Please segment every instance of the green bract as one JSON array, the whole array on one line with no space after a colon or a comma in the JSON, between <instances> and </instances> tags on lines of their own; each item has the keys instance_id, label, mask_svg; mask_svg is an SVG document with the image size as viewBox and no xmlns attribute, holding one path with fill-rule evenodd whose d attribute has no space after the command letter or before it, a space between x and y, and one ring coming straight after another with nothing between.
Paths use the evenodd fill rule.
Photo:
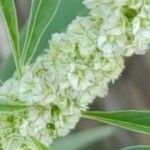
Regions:
<instances>
[{"instance_id":1,"label":"green bract","mask_svg":"<svg viewBox=\"0 0 150 150\"><path fill-rule=\"evenodd\" d=\"M1 137L4 149L10 149L13 139L18 136L22 136L22 138L27 138L31 136L48 146L52 143L53 139L61 136L65 136L70 130L74 128L81 115L81 111L86 111L90 103L98 96L102 98L106 96L108 89L108 84L115 81L120 75L124 67L124 63L123 56L129 56L134 53L139 54L144 54L149 45L147 44L150 39L150 16L147 12L150 6L147 0L141 0L137 5L128 0L117 0L117 2L113 0L101 1L103 0L85 0L84 3L90 10L89 15L85 17L77 17L68 27L66 33L57 33L53 34L52 38L49 42L49 49L46 50L45 54L38 57L35 63L22 67L23 73L22 78L18 78L17 74L3 84L0 89L1 97L10 100L21 102L28 108L19 114L10 116L8 113L4 118L3 125L0 124L0 130L8 134L3 133ZM13 121L8 123L8 117L13 117ZM130 16L128 12L132 11L134 15Z\"/></svg>"}]
</instances>

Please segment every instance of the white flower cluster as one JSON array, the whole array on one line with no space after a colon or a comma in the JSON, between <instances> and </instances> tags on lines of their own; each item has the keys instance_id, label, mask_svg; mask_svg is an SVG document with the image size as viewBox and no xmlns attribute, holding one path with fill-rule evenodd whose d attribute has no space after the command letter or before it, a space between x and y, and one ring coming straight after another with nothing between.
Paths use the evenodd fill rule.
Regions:
<instances>
[{"instance_id":1,"label":"white flower cluster","mask_svg":"<svg viewBox=\"0 0 150 150\"><path fill-rule=\"evenodd\" d=\"M1 125L2 139L4 138L9 139L8 133L3 133L4 129L8 130L10 124L14 131L11 131L12 137L19 134L25 137L31 136L36 138L41 142L47 145L51 144L54 138L66 135L70 130L74 128L80 117L82 111L87 110L89 104L98 96L102 98L106 96L108 89L108 84L115 81L121 73L124 67L123 56L129 56L134 53L144 53L148 46L150 31L150 24L149 1L147 0L84 0L84 4L90 9L89 15L85 17L77 17L68 27L66 33L54 33L49 43L50 47L44 55L39 56L34 64L24 67L21 79L17 79L16 75L4 83L0 90L0 97L22 102L27 105L27 110L18 115L15 114L15 119L8 121L10 115L6 115L4 118L6 126ZM16 125L16 121L17 116L19 120Z\"/></svg>"},{"instance_id":2,"label":"white flower cluster","mask_svg":"<svg viewBox=\"0 0 150 150\"><path fill-rule=\"evenodd\" d=\"M133 53L138 54L144 54L146 50L150 48L149 44L150 38L150 1L148 0L85 0L84 3L91 10L90 14L94 17L97 18L97 17L101 17L102 21L98 41L98 48L107 56L112 56L116 55L131 56Z\"/></svg>"}]
</instances>

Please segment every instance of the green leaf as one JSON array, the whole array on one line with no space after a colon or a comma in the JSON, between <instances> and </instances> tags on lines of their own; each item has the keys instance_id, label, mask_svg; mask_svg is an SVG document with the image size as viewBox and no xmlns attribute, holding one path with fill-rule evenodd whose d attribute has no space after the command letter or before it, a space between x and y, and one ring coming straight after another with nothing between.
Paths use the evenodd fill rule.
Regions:
<instances>
[{"instance_id":1,"label":"green leaf","mask_svg":"<svg viewBox=\"0 0 150 150\"><path fill-rule=\"evenodd\" d=\"M114 132L115 131L114 128L106 126L107 127L100 127L92 129L86 129L86 130L75 133L73 133L69 135L66 137L64 137L58 140L56 140L52 146L53 149L56 150L77 150L85 147L86 146L87 146L97 141L102 140L106 138L111 136Z\"/></svg>"},{"instance_id":2,"label":"green leaf","mask_svg":"<svg viewBox=\"0 0 150 150\"><path fill-rule=\"evenodd\" d=\"M0 13L2 14L4 22L5 22L6 28L10 42L11 45L9 46L11 47L15 62L15 64L19 72L21 72L20 64L20 60L19 43L19 37L18 24L16 10L14 2L14 0L0 0Z\"/></svg>"},{"instance_id":3,"label":"green leaf","mask_svg":"<svg viewBox=\"0 0 150 150\"><path fill-rule=\"evenodd\" d=\"M12 53L7 60L6 59L4 63L1 67L0 72L0 77L1 81L5 82L3 81L5 81L12 76L15 70L15 64ZM28 26L24 25L26 26L21 30L20 37L21 37L20 41L20 45L23 45L23 42L25 38L25 34L26 28Z\"/></svg>"},{"instance_id":4,"label":"green leaf","mask_svg":"<svg viewBox=\"0 0 150 150\"><path fill-rule=\"evenodd\" d=\"M4 63L1 67L0 74L0 80L4 82L5 81L13 75L15 68L16 70L15 63L13 58L13 54L12 56L11 54L7 60L6 59Z\"/></svg>"},{"instance_id":5,"label":"green leaf","mask_svg":"<svg viewBox=\"0 0 150 150\"><path fill-rule=\"evenodd\" d=\"M30 137L33 142L38 149L39 150L51 150L43 144L39 142L36 138L32 137Z\"/></svg>"},{"instance_id":6,"label":"green leaf","mask_svg":"<svg viewBox=\"0 0 150 150\"><path fill-rule=\"evenodd\" d=\"M119 150L150 150L150 146L146 145L138 145L136 146L132 146L121 149Z\"/></svg>"},{"instance_id":7,"label":"green leaf","mask_svg":"<svg viewBox=\"0 0 150 150\"><path fill-rule=\"evenodd\" d=\"M0 4L2 12L4 16L6 23L8 29L9 35L11 39L10 39L16 51L17 49L18 51L19 45L19 37L18 24L16 10L14 2L14 0L0 0ZM15 52L18 53L19 53L19 51Z\"/></svg>"},{"instance_id":8,"label":"green leaf","mask_svg":"<svg viewBox=\"0 0 150 150\"><path fill-rule=\"evenodd\" d=\"M91 119L94 120L105 123L119 127L127 129L133 131L150 135L150 111L131 110L130 110L123 110L119 111L113 111L107 112L99 111L87 112L83 113L83 118Z\"/></svg>"},{"instance_id":9,"label":"green leaf","mask_svg":"<svg viewBox=\"0 0 150 150\"><path fill-rule=\"evenodd\" d=\"M11 113L19 111L24 111L26 108L26 106L21 103L8 100L6 100L0 99L0 113Z\"/></svg>"},{"instance_id":10,"label":"green leaf","mask_svg":"<svg viewBox=\"0 0 150 150\"><path fill-rule=\"evenodd\" d=\"M23 65L30 61L34 55L41 39L44 34L45 31L52 21L55 16L56 13L59 7L60 1L61 0L32 0L31 9L29 20L28 22L26 36L23 50L22 55L22 65Z\"/></svg>"}]
</instances>

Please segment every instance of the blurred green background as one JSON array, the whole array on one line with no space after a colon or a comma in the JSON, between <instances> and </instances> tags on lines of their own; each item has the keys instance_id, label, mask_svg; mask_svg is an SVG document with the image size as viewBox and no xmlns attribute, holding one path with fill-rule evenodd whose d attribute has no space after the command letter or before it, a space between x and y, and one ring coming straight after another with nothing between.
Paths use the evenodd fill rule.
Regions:
<instances>
[{"instance_id":1,"label":"blurred green background","mask_svg":"<svg viewBox=\"0 0 150 150\"><path fill-rule=\"evenodd\" d=\"M97 98L93 104L90 107L91 110L107 110L130 109L148 109L150 105L150 99L149 101L150 93L150 78L149 80L150 74L150 53L146 53L148 54L144 56L135 56L126 59L126 67L119 80L114 83L116 84L110 84L109 92L105 100ZM76 150L115 150L124 147L132 145L143 144L150 144L150 137L145 135L135 133L121 129L113 128L114 132L111 136L107 137L107 135L103 140L99 137L93 144L88 143L87 147L80 149ZM26 22L28 17L30 8L31 0L15 0L19 21L20 31ZM4 32L2 22L0 22L0 34L2 38L0 40L0 66L2 66L3 62L7 59L10 53L10 49L7 43L8 42ZM86 129L91 129L105 125L93 121L85 120L81 120L74 131L71 131L74 133L82 131ZM59 20L59 26L63 26L61 28L63 31L65 28L65 24L61 24L61 20L70 18L72 12L68 12L68 16L64 16L62 11ZM84 141L88 141L88 135L83 137L85 138L79 139ZM67 6L65 7L70 7L70 11L73 10L75 6ZM77 146L79 142L77 137L74 142L75 142ZM83 14L82 9L77 15ZM61 141L63 146L64 143ZM64 149L67 150L72 150L70 149ZM66 6L67 4L67 0L66 1ZM98 130L99 132L99 127Z\"/></svg>"}]
</instances>

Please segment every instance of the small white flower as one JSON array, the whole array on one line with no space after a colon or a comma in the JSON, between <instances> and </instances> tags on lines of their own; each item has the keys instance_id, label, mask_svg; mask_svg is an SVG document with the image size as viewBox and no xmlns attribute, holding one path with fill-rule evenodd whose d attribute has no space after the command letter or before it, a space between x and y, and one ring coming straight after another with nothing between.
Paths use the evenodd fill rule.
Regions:
<instances>
[{"instance_id":1,"label":"small white flower","mask_svg":"<svg viewBox=\"0 0 150 150\"><path fill-rule=\"evenodd\" d=\"M127 4L128 0L114 0L115 5L114 3L114 5L118 6L116 7L121 7L127 5L128 3Z\"/></svg>"},{"instance_id":2,"label":"small white flower","mask_svg":"<svg viewBox=\"0 0 150 150\"><path fill-rule=\"evenodd\" d=\"M130 8L137 9L137 10L145 5L150 5L150 1L148 0L128 0L128 5Z\"/></svg>"},{"instance_id":3,"label":"small white flower","mask_svg":"<svg viewBox=\"0 0 150 150\"><path fill-rule=\"evenodd\" d=\"M143 54L149 49L150 33L150 17L149 12L150 6L144 6L141 10L141 11L137 17L133 20L132 25L133 33L135 37L135 39L133 45L136 45L132 47L136 48L135 49L135 53L139 54Z\"/></svg>"},{"instance_id":4,"label":"small white flower","mask_svg":"<svg viewBox=\"0 0 150 150\"><path fill-rule=\"evenodd\" d=\"M20 135L14 135L14 136L9 138L8 141L4 142L3 145L3 149L6 150L25 150L23 149L33 150L37 149L36 145L27 138L25 138Z\"/></svg>"},{"instance_id":5,"label":"small white flower","mask_svg":"<svg viewBox=\"0 0 150 150\"><path fill-rule=\"evenodd\" d=\"M99 36L98 41L98 47L102 52L103 50L104 55L108 56L112 56L116 54L119 54L123 52L127 43L127 39L125 31L125 23L123 19L121 17L118 10L107 20L109 21L103 22L105 23L101 25L103 26L101 27Z\"/></svg>"},{"instance_id":6,"label":"small white flower","mask_svg":"<svg viewBox=\"0 0 150 150\"><path fill-rule=\"evenodd\" d=\"M92 9L96 8L97 7L101 4L101 0L84 0L83 3L87 8Z\"/></svg>"},{"instance_id":7,"label":"small white flower","mask_svg":"<svg viewBox=\"0 0 150 150\"><path fill-rule=\"evenodd\" d=\"M8 79L5 83L4 82L0 89L0 97L2 97L8 100L17 100L18 94L18 83L17 79L13 78Z\"/></svg>"},{"instance_id":8,"label":"small white flower","mask_svg":"<svg viewBox=\"0 0 150 150\"><path fill-rule=\"evenodd\" d=\"M69 72L68 77L70 81L73 88L73 89L77 90L81 90L83 91L87 89L87 86L88 88L91 84L90 81L93 77L93 73L89 70L88 70L87 66L85 66L81 64L72 64L70 70L70 74Z\"/></svg>"},{"instance_id":9,"label":"small white flower","mask_svg":"<svg viewBox=\"0 0 150 150\"><path fill-rule=\"evenodd\" d=\"M75 50L74 48L74 53L76 53L76 57L81 57L88 56L90 55L96 51L96 42L95 44L98 35L99 29L95 22L94 22L88 17L77 17L76 20L75 20L68 26L68 30L67 31L68 35L70 35L70 39L72 39L76 45Z\"/></svg>"}]
</instances>

